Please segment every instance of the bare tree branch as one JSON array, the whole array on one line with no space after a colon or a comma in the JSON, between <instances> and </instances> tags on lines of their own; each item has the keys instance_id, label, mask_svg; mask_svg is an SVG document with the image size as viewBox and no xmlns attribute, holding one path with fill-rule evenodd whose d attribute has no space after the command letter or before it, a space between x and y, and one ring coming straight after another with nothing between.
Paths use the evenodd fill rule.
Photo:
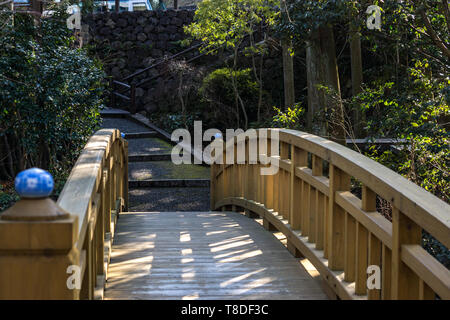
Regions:
<instances>
[{"instance_id":1,"label":"bare tree branch","mask_svg":"<svg viewBox=\"0 0 450 320\"><path fill-rule=\"evenodd\" d=\"M448 31L450 34L450 10L448 4L448 0L442 0L441 3L442 10L445 17L445 18L447 25Z\"/></svg>"},{"instance_id":2,"label":"bare tree branch","mask_svg":"<svg viewBox=\"0 0 450 320\"><path fill-rule=\"evenodd\" d=\"M436 46L440 49L443 54L450 58L450 50L443 41L438 35L433 28L431 22L428 17L424 9L422 7L420 10L419 8L419 13L431 38Z\"/></svg>"}]
</instances>

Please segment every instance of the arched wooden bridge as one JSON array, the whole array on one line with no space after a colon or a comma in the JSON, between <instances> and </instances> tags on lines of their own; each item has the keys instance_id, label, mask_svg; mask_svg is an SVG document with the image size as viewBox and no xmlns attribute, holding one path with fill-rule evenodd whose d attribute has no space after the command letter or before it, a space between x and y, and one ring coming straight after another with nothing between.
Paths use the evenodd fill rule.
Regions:
<instances>
[{"instance_id":1,"label":"arched wooden bridge","mask_svg":"<svg viewBox=\"0 0 450 320\"><path fill-rule=\"evenodd\" d=\"M259 143L266 131L258 130L254 136L241 135L227 142L223 154L216 154L216 159L235 159L238 144L249 154L251 142L257 142L258 161L253 163L247 158L237 164L211 164L211 212L128 212L128 143L117 129L102 129L90 139L74 168L55 206L49 199L23 199L0 216L0 299L321 299L337 297L343 299L450 299L450 271L421 247L422 232L426 231L448 248L450 244L450 206L387 168L341 145L307 133L281 129L268 129L268 136L279 135L279 149ZM380 287L367 286L368 266L378 266ZM377 212L377 199L389 204L392 211L392 222ZM270 166L269 161L278 161L280 170L274 175L261 175L259 170ZM361 185L360 196L351 190L351 179ZM69 218L60 216L62 209L70 214Z\"/></svg>"}]
</instances>

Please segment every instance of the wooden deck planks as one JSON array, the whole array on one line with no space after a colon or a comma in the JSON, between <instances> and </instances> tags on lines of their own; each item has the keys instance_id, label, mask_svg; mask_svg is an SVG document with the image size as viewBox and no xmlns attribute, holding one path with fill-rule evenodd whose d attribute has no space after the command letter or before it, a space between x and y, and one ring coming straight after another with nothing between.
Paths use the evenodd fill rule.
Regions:
<instances>
[{"instance_id":1,"label":"wooden deck planks","mask_svg":"<svg viewBox=\"0 0 450 320\"><path fill-rule=\"evenodd\" d=\"M120 216L115 236L105 293L105 299L290 299L327 299L317 280L313 279L301 265L272 234L266 231L256 222L240 214L231 212L164 212L162 213L126 213Z\"/></svg>"}]
</instances>

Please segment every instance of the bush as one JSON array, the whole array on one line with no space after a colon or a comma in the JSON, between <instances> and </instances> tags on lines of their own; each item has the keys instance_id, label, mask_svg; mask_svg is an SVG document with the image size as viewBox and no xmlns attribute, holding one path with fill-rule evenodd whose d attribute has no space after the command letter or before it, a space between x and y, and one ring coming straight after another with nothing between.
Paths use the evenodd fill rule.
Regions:
<instances>
[{"instance_id":1,"label":"bush","mask_svg":"<svg viewBox=\"0 0 450 320\"><path fill-rule=\"evenodd\" d=\"M300 105L302 104L296 103L293 108L288 108L288 111L283 111L279 108L273 107L277 114L273 118L271 127L292 129L302 131L304 131L306 127L306 123L304 115L306 110Z\"/></svg>"},{"instance_id":2,"label":"bush","mask_svg":"<svg viewBox=\"0 0 450 320\"><path fill-rule=\"evenodd\" d=\"M235 108L235 96L232 84L232 77L236 79L237 86L240 96L244 103L246 111L249 116L249 120L256 119L259 89L257 83L253 80L251 69L246 69L234 71L229 68L223 68L213 71L204 78L200 89L200 93L205 104L205 108L207 113L211 114L210 119L216 119L217 123L213 124L219 128L229 128L241 125L238 119L242 119L242 111Z\"/></svg>"},{"instance_id":3,"label":"bush","mask_svg":"<svg viewBox=\"0 0 450 320\"><path fill-rule=\"evenodd\" d=\"M57 177L64 176L70 169L87 140L97 128L99 117L99 108L102 103L101 97L104 89L104 74L99 63L90 59L84 51L74 46L74 39L65 24L67 16L61 8L53 17L42 20L40 27L36 27L30 17L23 15L16 15L14 26L8 26L3 30L0 40L0 127L0 180L10 180L20 171L30 167L39 167L48 170Z\"/></svg>"}]
</instances>

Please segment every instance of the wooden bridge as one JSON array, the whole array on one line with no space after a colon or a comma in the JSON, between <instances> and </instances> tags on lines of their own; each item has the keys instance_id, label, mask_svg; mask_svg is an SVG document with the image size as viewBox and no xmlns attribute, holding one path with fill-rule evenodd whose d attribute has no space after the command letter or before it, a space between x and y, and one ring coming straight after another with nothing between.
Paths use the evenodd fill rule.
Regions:
<instances>
[{"instance_id":1,"label":"wooden bridge","mask_svg":"<svg viewBox=\"0 0 450 320\"><path fill-rule=\"evenodd\" d=\"M426 231L448 248L450 244L450 206L424 190L383 166L341 145L307 133L281 129L258 130L254 136L240 135L224 143L223 153L213 155L216 162L210 166L210 212L129 212L128 142L117 129L101 129L90 139L74 167L56 204L48 198L35 199L23 198L14 206L0 215L0 299L322 299L329 298L352 299L450 299L450 271L421 247L422 232ZM245 149L245 161L222 164L217 160L235 159L238 147ZM279 170L275 175L261 175L260 170L278 162ZM381 201L392 212L392 222L379 212ZM368 270L380 279L379 286L368 286ZM279 147L263 143L266 132L270 139L279 136ZM256 142L257 162L248 158Z\"/></svg>"}]
</instances>

